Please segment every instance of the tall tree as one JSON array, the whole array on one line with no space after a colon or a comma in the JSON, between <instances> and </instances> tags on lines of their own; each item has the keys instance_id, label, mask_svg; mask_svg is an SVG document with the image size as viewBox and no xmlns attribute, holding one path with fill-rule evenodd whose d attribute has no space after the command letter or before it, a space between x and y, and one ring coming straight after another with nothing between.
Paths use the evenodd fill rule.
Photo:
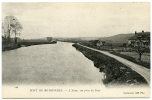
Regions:
<instances>
[{"instance_id":1,"label":"tall tree","mask_svg":"<svg viewBox=\"0 0 152 100\"><path fill-rule=\"evenodd\" d=\"M138 54L139 55L139 59L137 60L141 61L141 57L143 53L144 53L147 48L142 44L144 44L142 40L144 40L142 39L146 37L144 35L140 35L138 36L137 37L137 41L136 39L137 46L135 46L135 50ZM147 38L148 42L150 42L150 37Z\"/></svg>"},{"instance_id":2,"label":"tall tree","mask_svg":"<svg viewBox=\"0 0 152 100\"><path fill-rule=\"evenodd\" d=\"M105 44L105 41L102 42L104 47Z\"/></svg>"},{"instance_id":3,"label":"tall tree","mask_svg":"<svg viewBox=\"0 0 152 100\"><path fill-rule=\"evenodd\" d=\"M18 20L16 20L18 19L13 16L6 16L4 19L2 24L4 25L2 25L4 34L5 34L9 41L10 43L10 34L15 34L15 43L17 43L17 39L16 36L18 33L19 35L22 29L22 26Z\"/></svg>"}]
</instances>

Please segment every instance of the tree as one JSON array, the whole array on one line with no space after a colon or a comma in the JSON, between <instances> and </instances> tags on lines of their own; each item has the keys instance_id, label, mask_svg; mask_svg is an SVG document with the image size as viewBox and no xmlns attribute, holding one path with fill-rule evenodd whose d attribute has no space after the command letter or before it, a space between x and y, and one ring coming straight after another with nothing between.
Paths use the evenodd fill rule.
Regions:
<instances>
[{"instance_id":1,"label":"tree","mask_svg":"<svg viewBox=\"0 0 152 100\"><path fill-rule=\"evenodd\" d=\"M12 35L14 32L15 36L15 43L17 43L17 38L16 37L17 33L19 36L22 28L22 27L20 23L19 22L15 22L17 23L11 25L12 27Z\"/></svg>"},{"instance_id":2,"label":"tree","mask_svg":"<svg viewBox=\"0 0 152 100\"><path fill-rule=\"evenodd\" d=\"M105 41L102 42L104 47L105 44Z\"/></svg>"},{"instance_id":3,"label":"tree","mask_svg":"<svg viewBox=\"0 0 152 100\"><path fill-rule=\"evenodd\" d=\"M134 43L137 43L137 46L135 46L135 50L138 54L139 55L139 59L137 60L141 61L141 57L143 53L144 53L146 49L144 45L143 44L142 38L145 38L141 35L140 34L137 38L136 42ZM149 41L150 41L149 37L148 40Z\"/></svg>"},{"instance_id":4,"label":"tree","mask_svg":"<svg viewBox=\"0 0 152 100\"><path fill-rule=\"evenodd\" d=\"M145 48L140 46L137 46L136 49L135 49L139 56L139 59L137 60L141 61L141 57L144 52Z\"/></svg>"},{"instance_id":5,"label":"tree","mask_svg":"<svg viewBox=\"0 0 152 100\"><path fill-rule=\"evenodd\" d=\"M126 47L127 45L127 43L123 43L123 47Z\"/></svg>"},{"instance_id":6,"label":"tree","mask_svg":"<svg viewBox=\"0 0 152 100\"><path fill-rule=\"evenodd\" d=\"M16 20L18 19L13 16L6 16L3 21L2 26L3 31L9 42L10 42L10 34L15 34L15 43L17 43L17 39L16 36L18 33L19 35L22 29L22 26L18 20Z\"/></svg>"},{"instance_id":7,"label":"tree","mask_svg":"<svg viewBox=\"0 0 152 100\"><path fill-rule=\"evenodd\" d=\"M103 47L104 50L105 41L102 41Z\"/></svg>"}]
</instances>

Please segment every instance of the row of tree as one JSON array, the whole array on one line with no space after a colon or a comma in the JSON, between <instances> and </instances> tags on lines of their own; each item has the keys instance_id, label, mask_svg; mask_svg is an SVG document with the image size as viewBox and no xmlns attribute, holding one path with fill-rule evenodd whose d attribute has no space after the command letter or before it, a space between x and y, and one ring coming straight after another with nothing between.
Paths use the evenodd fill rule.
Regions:
<instances>
[{"instance_id":1,"label":"row of tree","mask_svg":"<svg viewBox=\"0 0 152 100\"><path fill-rule=\"evenodd\" d=\"M17 43L17 37L16 36L19 35L20 35L22 28L22 24L21 26L20 22L17 20L18 19L13 16L7 16L3 19L2 24L2 39L3 37L5 41L4 42L10 43L11 41L10 42L11 34L14 34L15 36L15 39L14 37L15 41L14 39L15 43Z\"/></svg>"}]
</instances>

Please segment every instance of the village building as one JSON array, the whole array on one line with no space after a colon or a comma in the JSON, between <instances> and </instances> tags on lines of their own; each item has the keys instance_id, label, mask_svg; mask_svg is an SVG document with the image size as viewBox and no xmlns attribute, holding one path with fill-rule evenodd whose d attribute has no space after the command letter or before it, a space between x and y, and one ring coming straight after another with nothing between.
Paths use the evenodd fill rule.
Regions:
<instances>
[{"instance_id":1,"label":"village building","mask_svg":"<svg viewBox=\"0 0 152 100\"><path fill-rule=\"evenodd\" d=\"M142 31L143 32L138 32L138 34L135 30L135 35L128 40L128 46L136 47L140 45L143 47L148 48L150 48L150 32L146 32Z\"/></svg>"},{"instance_id":2,"label":"village building","mask_svg":"<svg viewBox=\"0 0 152 100\"><path fill-rule=\"evenodd\" d=\"M88 41L91 43L95 46L102 46L104 42L105 41L97 40Z\"/></svg>"}]
</instances>

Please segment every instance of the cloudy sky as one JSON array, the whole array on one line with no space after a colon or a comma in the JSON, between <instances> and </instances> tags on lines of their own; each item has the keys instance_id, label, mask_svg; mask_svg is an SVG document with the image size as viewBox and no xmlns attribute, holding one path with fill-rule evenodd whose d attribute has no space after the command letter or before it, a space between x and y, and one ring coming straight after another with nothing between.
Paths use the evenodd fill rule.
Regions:
<instances>
[{"instance_id":1,"label":"cloudy sky","mask_svg":"<svg viewBox=\"0 0 152 100\"><path fill-rule=\"evenodd\" d=\"M23 27L23 29L20 37L23 38L32 38L53 37L101 37L110 36L118 34L133 33L135 31L139 32L143 30L146 31L150 31L150 3L2 3L2 19L3 17L12 15L14 16L19 20Z\"/></svg>"}]
</instances>

